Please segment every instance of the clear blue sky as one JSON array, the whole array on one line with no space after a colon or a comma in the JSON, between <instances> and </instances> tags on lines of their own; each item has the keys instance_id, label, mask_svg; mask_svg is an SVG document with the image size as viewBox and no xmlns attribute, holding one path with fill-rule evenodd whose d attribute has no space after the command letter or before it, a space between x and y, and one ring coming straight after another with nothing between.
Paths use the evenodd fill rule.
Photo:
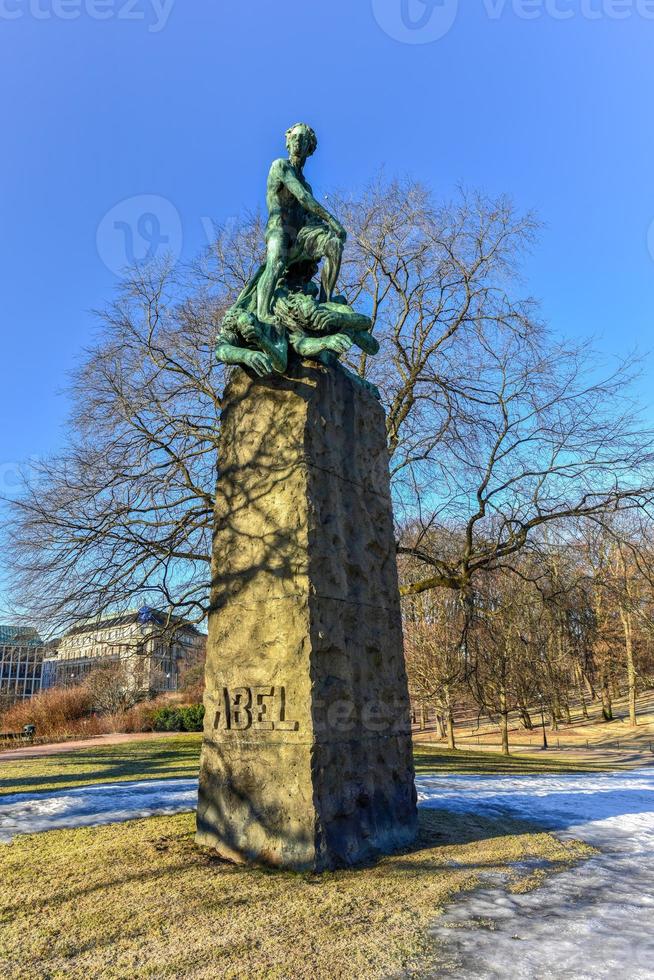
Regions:
<instances>
[{"instance_id":1,"label":"clear blue sky","mask_svg":"<svg viewBox=\"0 0 654 980\"><path fill-rule=\"evenodd\" d=\"M222 221L263 202L265 176L271 159L283 152L283 132L293 121L306 120L317 129L321 145L308 174L318 193L361 185L383 166L387 174L411 174L448 196L457 182L511 195L521 208L534 208L547 226L527 270L527 287L542 300L546 317L561 333L596 334L608 353L651 346L654 297L654 259L648 249L648 231L654 219L654 2L639 0L459 0L430 0L433 10L418 0L13 0L0 0L0 71L3 100L3 150L0 160L2 323L0 490L9 490L16 461L58 449L68 406L60 390L94 326L90 311L111 297L122 255L162 235L187 258L206 243L203 217Z\"/></svg>"}]
</instances>

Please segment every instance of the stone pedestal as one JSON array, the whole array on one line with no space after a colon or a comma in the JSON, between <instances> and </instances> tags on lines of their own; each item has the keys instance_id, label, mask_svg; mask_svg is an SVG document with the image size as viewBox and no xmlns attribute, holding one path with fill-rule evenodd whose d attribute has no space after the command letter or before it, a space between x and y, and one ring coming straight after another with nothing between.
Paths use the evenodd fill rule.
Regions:
<instances>
[{"instance_id":1,"label":"stone pedestal","mask_svg":"<svg viewBox=\"0 0 654 980\"><path fill-rule=\"evenodd\" d=\"M407 682L404 661L383 410L377 401L341 372L306 364L296 367L292 376L255 381L243 370L235 369L224 395L214 544L213 589L209 626L205 733L201 766L197 841L230 859L300 870L320 870L359 863L410 845L417 827Z\"/></svg>"}]
</instances>

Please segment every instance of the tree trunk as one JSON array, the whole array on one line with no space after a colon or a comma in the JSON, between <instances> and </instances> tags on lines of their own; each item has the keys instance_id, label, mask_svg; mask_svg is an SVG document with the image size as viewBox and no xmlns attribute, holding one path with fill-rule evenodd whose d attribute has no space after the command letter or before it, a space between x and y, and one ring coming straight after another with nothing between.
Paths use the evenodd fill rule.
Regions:
<instances>
[{"instance_id":1,"label":"tree trunk","mask_svg":"<svg viewBox=\"0 0 654 980\"><path fill-rule=\"evenodd\" d=\"M530 716L529 712L526 706L520 705L519 712L522 724L527 731L532 731L534 727L533 723Z\"/></svg>"},{"instance_id":2,"label":"tree trunk","mask_svg":"<svg viewBox=\"0 0 654 980\"><path fill-rule=\"evenodd\" d=\"M601 680L602 713L604 720L608 722L613 720L613 716L612 703L609 678L603 672Z\"/></svg>"},{"instance_id":3,"label":"tree trunk","mask_svg":"<svg viewBox=\"0 0 654 980\"><path fill-rule=\"evenodd\" d=\"M455 750L456 748L453 711L450 696L449 689L446 692L446 718L447 732L448 746L451 750Z\"/></svg>"},{"instance_id":4,"label":"tree trunk","mask_svg":"<svg viewBox=\"0 0 654 980\"><path fill-rule=\"evenodd\" d=\"M555 689L552 695L552 700L551 704L552 708L552 713L553 717L555 717L557 721L561 721L563 718L563 711L562 713L560 698L558 693Z\"/></svg>"},{"instance_id":5,"label":"tree trunk","mask_svg":"<svg viewBox=\"0 0 654 980\"><path fill-rule=\"evenodd\" d=\"M449 708L447 716L447 728L448 744L449 748L453 750L456 749L455 733L454 726L454 720L453 713L451 708Z\"/></svg>"},{"instance_id":6,"label":"tree trunk","mask_svg":"<svg viewBox=\"0 0 654 980\"><path fill-rule=\"evenodd\" d=\"M625 637L625 645L627 672L629 715L630 726L635 727L638 725L636 705L636 692L637 676L634 657L633 644L633 623L631 611L621 611L621 617L623 625Z\"/></svg>"},{"instance_id":7,"label":"tree trunk","mask_svg":"<svg viewBox=\"0 0 654 980\"><path fill-rule=\"evenodd\" d=\"M419 710L419 727L420 731L424 731L426 728L426 710L424 704L421 704Z\"/></svg>"},{"instance_id":8,"label":"tree trunk","mask_svg":"<svg viewBox=\"0 0 654 980\"><path fill-rule=\"evenodd\" d=\"M591 701L595 701L597 699L597 695L593 685L587 673L584 672L583 676Z\"/></svg>"},{"instance_id":9,"label":"tree trunk","mask_svg":"<svg viewBox=\"0 0 654 980\"><path fill-rule=\"evenodd\" d=\"M588 720L589 716L584 690L583 679L583 673L579 667L575 672L576 676L578 692L582 710L582 715L584 719Z\"/></svg>"},{"instance_id":10,"label":"tree trunk","mask_svg":"<svg viewBox=\"0 0 654 980\"><path fill-rule=\"evenodd\" d=\"M502 754L506 756L510 756L508 726L508 713L505 691L500 691L500 722L502 746Z\"/></svg>"}]
</instances>

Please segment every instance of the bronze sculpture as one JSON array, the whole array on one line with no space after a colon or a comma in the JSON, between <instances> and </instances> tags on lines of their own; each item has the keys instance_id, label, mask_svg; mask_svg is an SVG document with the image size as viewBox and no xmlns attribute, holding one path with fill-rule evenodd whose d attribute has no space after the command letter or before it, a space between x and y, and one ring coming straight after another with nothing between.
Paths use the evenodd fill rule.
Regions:
<instances>
[{"instance_id":1,"label":"bronze sculpture","mask_svg":"<svg viewBox=\"0 0 654 980\"><path fill-rule=\"evenodd\" d=\"M289 158L274 161L270 170L267 189L268 222L266 232L267 260L227 312L217 339L217 357L222 363L247 365L261 377L287 371L289 346L302 358L313 358L327 365L336 365L378 397L377 388L340 365L338 359L355 345L371 356L378 352L379 344L372 335L370 318L353 310L344 297L333 295L340 271L346 233L339 221L315 199L303 171L306 161L317 147L317 136L308 125L301 123L290 128L286 135ZM324 259L320 287L313 279Z\"/></svg>"}]
</instances>

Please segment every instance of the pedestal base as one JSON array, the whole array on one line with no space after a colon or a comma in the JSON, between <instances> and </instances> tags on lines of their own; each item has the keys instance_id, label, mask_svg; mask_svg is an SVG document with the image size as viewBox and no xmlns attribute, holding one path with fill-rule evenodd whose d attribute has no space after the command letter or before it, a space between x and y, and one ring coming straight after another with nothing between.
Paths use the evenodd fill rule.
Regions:
<instances>
[{"instance_id":1,"label":"pedestal base","mask_svg":"<svg viewBox=\"0 0 654 980\"><path fill-rule=\"evenodd\" d=\"M416 801L411 745L409 703L403 649L384 418L380 403L341 372L303 364L289 377L255 381L243 370L235 369L224 395L213 561L213 585L208 644L205 735L202 753L197 840L228 858L299 870L319 870L355 864L409 846L416 833Z\"/></svg>"}]
</instances>

